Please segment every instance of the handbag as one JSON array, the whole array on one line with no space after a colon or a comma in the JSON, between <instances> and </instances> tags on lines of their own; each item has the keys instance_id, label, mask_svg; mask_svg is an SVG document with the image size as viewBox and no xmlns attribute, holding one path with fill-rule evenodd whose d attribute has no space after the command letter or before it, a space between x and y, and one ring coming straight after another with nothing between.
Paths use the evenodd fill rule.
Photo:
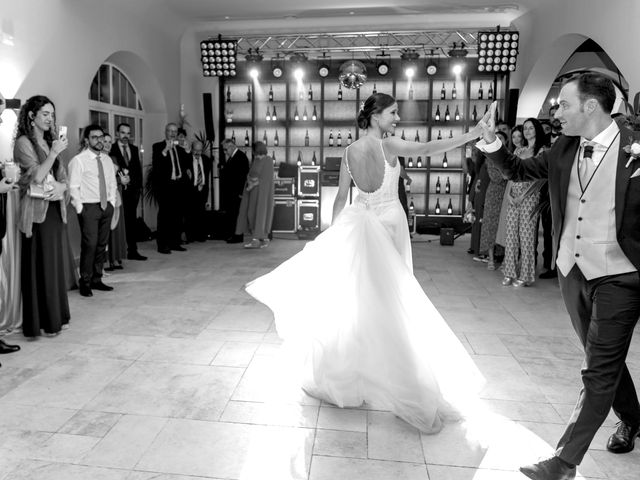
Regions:
<instances>
[{"instance_id":1,"label":"handbag","mask_svg":"<svg viewBox=\"0 0 640 480\"><path fill-rule=\"evenodd\" d=\"M41 184L33 183L29 184L28 195L33 198L44 199L49 196L50 192L55 188L51 184L46 182L39 183Z\"/></svg>"}]
</instances>

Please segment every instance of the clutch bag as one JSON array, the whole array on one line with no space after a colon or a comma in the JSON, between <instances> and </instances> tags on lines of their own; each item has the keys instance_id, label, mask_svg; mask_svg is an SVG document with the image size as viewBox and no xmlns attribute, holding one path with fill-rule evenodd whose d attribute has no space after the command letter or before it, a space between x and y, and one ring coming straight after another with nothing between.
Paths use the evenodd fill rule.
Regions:
<instances>
[{"instance_id":1,"label":"clutch bag","mask_svg":"<svg viewBox=\"0 0 640 480\"><path fill-rule=\"evenodd\" d=\"M54 188L51 184L44 182L40 184L30 183L28 191L28 195L33 198L37 198L42 199L46 198L49 194Z\"/></svg>"}]
</instances>

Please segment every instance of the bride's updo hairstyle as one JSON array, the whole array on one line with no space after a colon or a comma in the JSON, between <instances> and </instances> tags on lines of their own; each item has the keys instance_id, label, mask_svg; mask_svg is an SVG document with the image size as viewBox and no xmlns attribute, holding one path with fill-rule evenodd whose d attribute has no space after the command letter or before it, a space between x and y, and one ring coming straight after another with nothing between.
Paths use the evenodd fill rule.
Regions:
<instances>
[{"instance_id":1,"label":"bride's updo hairstyle","mask_svg":"<svg viewBox=\"0 0 640 480\"><path fill-rule=\"evenodd\" d=\"M363 105L360 109L357 118L358 127L364 130L369 128L371 124L371 118L373 114L380 113L385 109L394 104L395 100L392 96L382 93L375 93L367 98Z\"/></svg>"}]
</instances>

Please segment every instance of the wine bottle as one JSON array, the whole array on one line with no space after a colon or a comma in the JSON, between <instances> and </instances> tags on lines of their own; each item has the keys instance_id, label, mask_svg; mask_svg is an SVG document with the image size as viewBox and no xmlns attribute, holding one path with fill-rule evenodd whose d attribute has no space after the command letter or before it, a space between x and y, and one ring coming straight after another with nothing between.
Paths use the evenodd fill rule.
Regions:
<instances>
[{"instance_id":1,"label":"wine bottle","mask_svg":"<svg viewBox=\"0 0 640 480\"><path fill-rule=\"evenodd\" d=\"M263 143L264 143L266 147L268 143L267 138L267 134L266 129L263 134Z\"/></svg>"},{"instance_id":2,"label":"wine bottle","mask_svg":"<svg viewBox=\"0 0 640 480\"><path fill-rule=\"evenodd\" d=\"M441 115L439 107L439 105L437 105L437 107L435 115L435 121L440 121Z\"/></svg>"},{"instance_id":3,"label":"wine bottle","mask_svg":"<svg viewBox=\"0 0 640 480\"><path fill-rule=\"evenodd\" d=\"M329 136L328 140L329 144L330 147L334 146L334 140L332 132L332 130L330 130Z\"/></svg>"},{"instance_id":4,"label":"wine bottle","mask_svg":"<svg viewBox=\"0 0 640 480\"><path fill-rule=\"evenodd\" d=\"M414 92L412 84L411 83L408 93L408 98L409 100L413 100L414 94Z\"/></svg>"},{"instance_id":5,"label":"wine bottle","mask_svg":"<svg viewBox=\"0 0 640 480\"><path fill-rule=\"evenodd\" d=\"M453 138L453 134L452 130L450 130L449 137L449 138Z\"/></svg>"},{"instance_id":6,"label":"wine bottle","mask_svg":"<svg viewBox=\"0 0 640 480\"><path fill-rule=\"evenodd\" d=\"M481 100L483 99L484 92L483 89L482 82L480 82L480 84L478 92L478 99Z\"/></svg>"},{"instance_id":7,"label":"wine bottle","mask_svg":"<svg viewBox=\"0 0 640 480\"><path fill-rule=\"evenodd\" d=\"M347 141L347 145L351 145L353 139L350 129L348 132Z\"/></svg>"},{"instance_id":8,"label":"wine bottle","mask_svg":"<svg viewBox=\"0 0 640 480\"><path fill-rule=\"evenodd\" d=\"M374 84L372 94L376 94L377 93L377 89L375 81Z\"/></svg>"},{"instance_id":9,"label":"wine bottle","mask_svg":"<svg viewBox=\"0 0 640 480\"><path fill-rule=\"evenodd\" d=\"M413 168L414 165L413 161L413 157L409 156L408 159L407 167L409 168Z\"/></svg>"},{"instance_id":10,"label":"wine bottle","mask_svg":"<svg viewBox=\"0 0 640 480\"><path fill-rule=\"evenodd\" d=\"M455 83L453 84L452 93L452 99L457 99L457 92Z\"/></svg>"},{"instance_id":11,"label":"wine bottle","mask_svg":"<svg viewBox=\"0 0 640 480\"><path fill-rule=\"evenodd\" d=\"M294 121L298 121L300 119L298 111L297 106L295 108L294 117Z\"/></svg>"},{"instance_id":12,"label":"wine bottle","mask_svg":"<svg viewBox=\"0 0 640 480\"><path fill-rule=\"evenodd\" d=\"M316 153L314 150L313 153L311 164L315 166L317 164L317 160Z\"/></svg>"},{"instance_id":13,"label":"wine bottle","mask_svg":"<svg viewBox=\"0 0 640 480\"><path fill-rule=\"evenodd\" d=\"M403 140L407 139L405 137L405 133L403 128L401 138Z\"/></svg>"},{"instance_id":14,"label":"wine bottle","mask_svg":"<svg viewBox=\"0 0 640 480\"><path fill-rule=\"evenodd\" d=\"M279 142L278 131L276 130L274 138L274 146L279 146Z\"/></svg>"},{"instance_id":15,"label":"wine bottle","mask_svg":"<svg viewBox=\"0 0 640 480\"><path fill-rule=\"evenodd\" d=\"M408 211L409 209L409 215L413 215L415 212L415 208L413 200L413 197L411 197L409 206Z\"/></svg>"},{"instance_id":16,"label":"wine bottle","mask_svg":"<svg viewBox=\"0 0 640 480\"><path fill-rule=\"evenodd\" d=\"M304 143L305 147L308 147L309 145L309 133L307 128L306 133L304 139Z\"/></svg>"},{"instance_id":17,"label":"wine bottle","mask_svg":"<svg viewBox=\"0 0 640 480\"><path fill-rule=\"evenodd\" d=\"M452 216L453 212L452 202L450 198L448 203L447 210L447 214Z\"/></svg>"},{"instance_id":18,"label":"wine bottle","mask_svg":"<svg viewBox=\"0 0 640 480\"><path fill-rule=\"evenodd\" d=\"M302 119L303 121L307 121L308 120L308 116L307 112L306 107L304 107Z\"/></svg>"},{"instance_id":19,"label":"wine bottle","mask_svg":"<svg viewBox=\"0 0 640 480\"><path fill-rule=\"evenodd\" d=\"M267 107L267 111L265 117L265 118L268 123L271 119L271 116L269 107Z\"/></svg>"},{"instance_id":20,"label":"wine bottle","mask_svg":"<svg viewBox=\"0 0 640 480\"><path fill-rule=\"evenodd\" d=\"M300 150L299 150L297 158L297 166L301 166L302 164L302 155Z\"/></svg>"},{"instance_id":21,"label":"wine bottle","mask_svg":"<svg viewBox=\"0 0 640 480\"><path fill-rule=\"evenodd\" d=\"M445 186L445 192L446 194L450 194L451 190L451 186L449 176L447 176L447 180Z\"/></svg>"},{"instance_id":22,"label":"wine bottle","mask_svg":"<svg viewBox=\"0 0 640 480\"><path fill-rule=\"evenodd\" d=\"M317 112L315 104L313 107L312 117L311 117L313 121L316 121L317 119Z\"/></svg>"},{"instance_id":23,"label":"wine bottle","mask_svg":"<svg viewBox=\"0 0 640 480\"><path fill-rule=\"evenodd\" d=\"M309 84L308 96L308 100L312 101L313 99L313 95L312 86L313 85Z\"/></svg>"},{"instance_id":24,"label":"wine bottle","mask_svg":"<svg viewBox=\"0 0 640 480\"><path fill-rule=\"evenodd\" d=\"M251 85L248 85L247 96L247 102L251 102Z\"/></svg>"},{"instance_id":25,"label":"wine bottle","mask_svg":"<svg viewBox=\"0 0 640 480\"><path fill-rule=\"evenodd\" d=\"M458 105L456 105L456 109L454 115L454 117L455 121L459 121L461 117L460 118L460 114L459 110Z\"/></svg>"},{"instance_id":26,"label":"wine bottle","mask_svg":"<svg viewBox=\"0 0 640 480\"><path fill-rule=\"evenodd\" d=\"M270 85L269 93L268 94L268 98L271 103L274 99L274 95L273 92L272 85Z\"/></svg>"},{"instance_id":27,"label":"wine bottle","mask_svg":"<svg viewBox=\"0 0 640 480\"><path fill-rule=\"evenodd\" d=\"M342 139L340 130L339 129L337 136L337 146L340 147L342 146Z\"/></svg>"},{"instance_id":28,"label":"wine bottle","mask_svg":"<svg viewBox=\"0 0 640 480\"><path fill-rule=\"evenodd\" d=\"M231 102L231 95L230 86L227 87L226 96L226 102Z\"/></svg>"},{"instance_id":29,"label":"wine bottle","mask_svg":"<svg viewBox=\"0 0 640 480\"><path fill-rule=\"evenodd\" d=\"M341 84L339 84L338 92L337 97L338 100L342 100L343 98Z\"/></svg>"},{"instance_id":30,"label":"wine bottle","mask_svg":"<svg viewBox=\"0 0 640 480\"><path fill-rule=\"evenodd\" d=\"M447 153L445 152L443 157L442 164L442 168L447 168L448 166L448 162Z\"/></svg>"},{"instance_id":31,"label":"wine bottle","mask_svg":"<svg viewBox=\"0 0 640 480\"><path fill-rule=\"evenodd\" d=\"M417 158L416 164L417 168L422 168L423 164L421 155L420 157L419 155Z\"/></svg>"},{"instance_id":32,"label":"wine bottle","mask_svg":"<svg viewBox=\"0 0 640 480\"><path fill-rule=\"evenodd\" d=\"M272 157L274 165L276 164L276 157L275 150L272 150Z\"/></svg>"},{"instance_id":33,"label":"wine bottle","mask_svg":"<svg viewBox=\"0 0 640 480\"><path fill-rule=\"evenodd\" d=\"M231 141L235 144L236 142L235 131L233 130L232 132Z\"/></svg>"},{"instance_id":34,"label":"wine bottle","mask_svg":"<svg viewBox=\"0 0 640 480\"><path fill-rule=\"evenodd\" d=\"M441 210L441 208L439 202L439 198L437 198L435 208L435 214L438 215L440 214Z\"/></svg>"},{"instance_id":35,"label":"wine bottle","mask_svg":"<svg viewBox=\"0 0 640 480\"><path fill-rule=\"evenodd\" d=\"M417 129L416 132L414 139L415 142L419 142L420 141L419 132Z\"/></svg>"},{"instance_id":36,"label":"wine bottle","mask_svg":"<svg viewBox=\"0 0 640 480\"><path fill-rule=\"evenodd\" d=\"M437 140L441 140L442 139L441 130L438 131Z\"/></svg>"},{"instance_id":37,"label":"wine bottle","mask_svg":"<svg viewBox=\"0 0 640 480\"><path fill-rule=\"evenodd\" d=\"M245 134L244 143L245 146L249 146L250 145L250 141L248 133L248 130L245 130Z\"/></svg>"},{"instance_id":38,"label":"wine bottle","mask_svg":"<svg viewBox=\"0 0 640 480\"><path fill-rule=\"evenodd\" d=\"M472 118L474 122L477 121L477 109L475 103L474 106L472 114Z\"/></svg>"},{"instance_id":39,"label":"wine bottle","mask_svg":"<svg viewBox=\"0 0 640 480\"><path fill-rule=\"evenodd\" d=\"M436 194L440 194L441 192L441 187L440 178L438 175L435 187L435 192Z\"/></svg>"},{"instance_id":40,"label":"wine bottle","mask_svg":"<svg viewBox=\"0 0 640 480\"><path fill-rule=\"evenodd\" d=\"M443 101L446 97L445 83L443 83L442 88L440 94L441 101L442 99Z\"/></svg>"},{"instance_id":41,"label":"wine bottle","mask_svg":"<svg viewBox=\"0 0 640 480\"><path fill-rule=\"evenodd\" d=\"M445 121L450 121L450 113L448 105L447 105L445 113Z\"/></svg>"},{"instance_id":42,"label":"wine bottle","mask_svg":"<svg viewBox=\"0 0 640 480\"><path fill-rule=\"evenodd\" d=\"M491 83L490 83L488 91L488 100L493 100L493 87Z\"/></svg>"},{"instance_id":43,"label":"wine bottle","mask_svg":"<svg viewBox=\"0 0 640 480\"><path fill-rule=\"evenodd\" d=\"M271 117L272 121L277 121L277 118L276 107L274 104Z\"/></svg>"}]
</instances>

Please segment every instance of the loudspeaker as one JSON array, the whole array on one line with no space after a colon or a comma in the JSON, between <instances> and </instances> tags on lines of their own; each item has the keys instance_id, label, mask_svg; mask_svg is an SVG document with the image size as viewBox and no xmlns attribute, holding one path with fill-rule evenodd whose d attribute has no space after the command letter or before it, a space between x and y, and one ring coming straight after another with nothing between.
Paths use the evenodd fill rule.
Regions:
<instances>
[{"instance_id":1,"label":"loudspeaker","mask_svg":"<svg viewBox=\"0 0 640 480\"><path fill-rule=\"evenodd\" d=\"M204 116L206 139L211 142L215 142L215 131L213 119L213 114L212 95L209 93L203 93L203 102Z\"/></svg>"},{"instance_id":2,"label":"loudspeaker","mask_svg":"<svg viewBox=\"0 0 640 480\"><path fill-rule=\"evenodd\" d=\"M517 118L517 111L519 95L519 89L509 89L506 105L506 116L505 120L509 126L515 126Z\"/></svg>"}]
</instances>

